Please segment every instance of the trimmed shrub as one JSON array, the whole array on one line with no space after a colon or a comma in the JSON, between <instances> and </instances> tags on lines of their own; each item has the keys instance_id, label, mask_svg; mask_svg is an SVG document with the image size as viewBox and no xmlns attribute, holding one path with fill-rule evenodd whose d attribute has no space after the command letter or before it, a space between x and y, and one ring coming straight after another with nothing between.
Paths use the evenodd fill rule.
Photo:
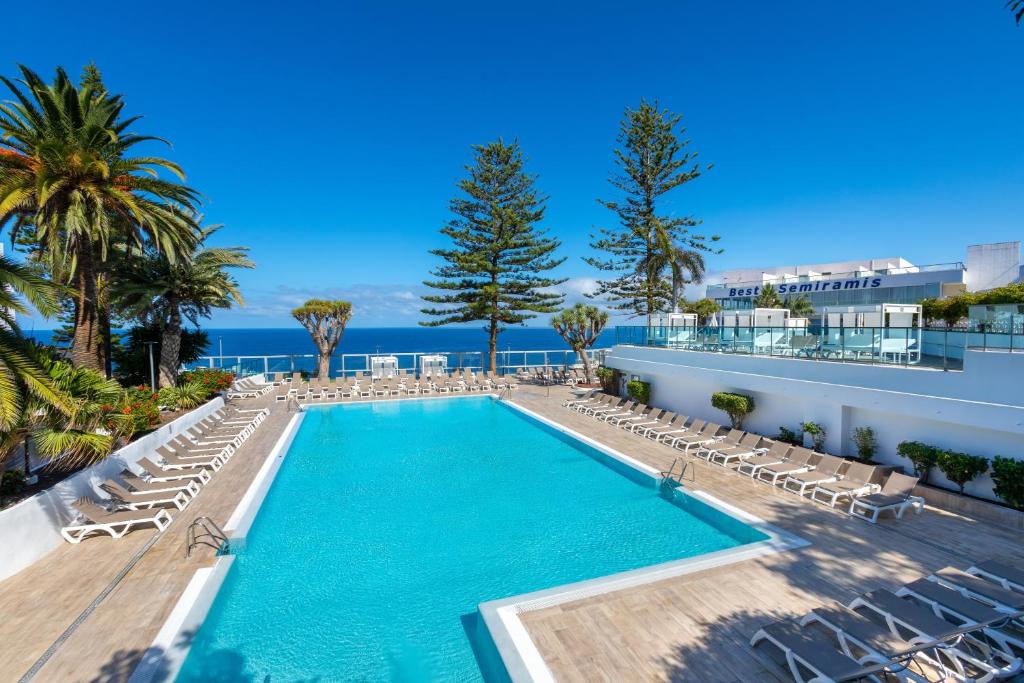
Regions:
<instances>
[{"instance_id":1,"label":"trimmed shrub","mask_svg":"<svg viewBox=\"0 0 1024 683\"><path fill-rule=\"evenodd\" d=\"M814 450L821 453L827 436L827 430L820 425L814 422L805 422L801 424L801 429L803 433L811 436Z\"/></svg>"},{"instance_id":2,"label":"trimmed shrub","mask_svg":"<svg viewBox=\"0 0 1024 683\"><path fill-rule=\"evenodd\" d=\"M855 428L852 435L852 440L856 447L858 455L858 459L867 463L871 463L877 451L878 444L873 429L867 426Z\"/></svg>"},{"instance_id":3,"label":"trimmed shrub","mask_svg":"<svg viewBox=\"0 0 1024 683\"><path fill-rule=\"evenodd\" d=\"M774 440L793 445L802 445L802 434L799 432L780 425L778 434Z\"/></svg>"},{"instance_id":4,"label":"trimmed shrub","mask_svg":"<svg viewBox=\"0 0 1024 683\"><path fill-rule=\"evenodd\" d=\"M914 441L904 441L899 443L896 450L899 455L910 460L913 465L915 473L922 482L927 482L931 469L937 465L938 461L939 451L933 447L923 443Z\"/></svg>"},{"instance_id":5,"label":"trimmed shrub","mask_svg":"<svg viewBox=\"0 0 1024 683\"><path fill-rule=\"evenodd\" d=\"M996 456L992 462L992 477L995 484L994 489L995 494L1009 506L1019 510L1024 510L1024 461Z\"/></svg>"},{"instance_id":6,"label":"trimmed shrub","mask_svg":"<svg viewBox=\"0 0 1024 683\"><path fill-rule=\"evenodd\" d=\"M755 408L755 404L752 397L740 394L725 392L718 392L711 395L711 405L716 408L725 412L729 415L733 428L741 430L743 421L747 415L751 413Z\"/></svg>"},{"instance_id":7,"label":"trimmed shrub","mask_svg":"<svg viewBox=\"0 0 1024 683\"><path fill-rule=\"evenodd\" d=\"M615 394L614 380L615 372L611 368L603 367L599 367L595 372L604 392L611 394Z\"/></svg>"},{"instance_id":8,"label":"trimmed shrub","mask_svg":"<svg viewBox=\"0 0 1024 683\"><path fill-rule=\"evenodd\" d=\"M651 394L650 383L638 380L633 380L627 383L627 391L632 398L644 404L649 404Z\"/></svg>"},{"instance_id":9,"label":"trimmed shrub","mask_svg":"<svg viewBox=\"0 0 1024 683\"><path fill-rule=\"evenodd\" d=\"M939 468L949 480L958 485L960 493L963 493L965 485L988 470L989 462L987 458L954 451L939 451L937 461Z\"/></svg>"}]
</instances>

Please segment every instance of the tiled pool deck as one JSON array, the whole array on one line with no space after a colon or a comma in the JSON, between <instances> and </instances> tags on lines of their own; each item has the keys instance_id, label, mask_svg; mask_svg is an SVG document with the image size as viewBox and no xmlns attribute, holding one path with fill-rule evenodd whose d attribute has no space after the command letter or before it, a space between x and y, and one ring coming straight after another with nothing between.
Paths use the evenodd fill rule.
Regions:
<instances>
[{"instance_id":1,"label":"tiled pool deck","mask_svg":"<svg viewBox=\"0 0 1024 683\"><path fill-rule=\"evenodd\" d=\"M526 613L520 617L551 672L558 681L745 681L788 680L763 653L752 654L747 644L752 633L771 619L794 615L833 600L846 601L868 588L893 587L948 564L963 568L975 560L996 557L1024 559L1024 533L929 508L924 514L873 526L739 476L725 469L696 461L688 487L704 491L811 542L809 546ZM272 414L115 588L52 655L36 676L36 681L127 681L198 568L212 565L213 553L205 548L185 558L185 528L201 514L226 522L290 419L284 404L257 398L244 407L270 406ZM21 678L155 533L141 530L118 540L96 537L76 546L64 545L28 569L0 583L0 682ZM567 390L523 385L515 393L515 402L661 470L681 453L559 407Z\"/></svg>"}]
</instances>

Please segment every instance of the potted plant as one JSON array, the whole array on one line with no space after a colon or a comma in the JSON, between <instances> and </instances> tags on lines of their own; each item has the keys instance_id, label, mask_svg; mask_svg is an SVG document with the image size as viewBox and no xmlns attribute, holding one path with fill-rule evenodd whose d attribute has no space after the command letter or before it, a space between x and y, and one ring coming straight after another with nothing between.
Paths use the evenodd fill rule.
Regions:
<instances>
[{"instance_id":1,"label":"potted plant","mask_svg":"<svg viewBox=\"0 0 1024 683\"><path fill-rule=\"evenodd\" d=\"M754 399L749 396L735 393L723 392L717 392L712 394L711 401L712 406L727 413L730 417L732 429L742 429L742 424L746 416L752 412L755 408Z\"/></svg>"},{"instance_id":2,"label":"potted plant","mask_svg":"<svg viewBox=\"0 0 1024 683\"><path fill-rule=\"evenodd\" d=\"M827 435L826 429L822 426L814 422L805 422L801 424L801 429L804 435L810 436L815 451L822 452Z\"/></svg>"},{"instance_id":3,"label":"potted plant","mask_svg":"<svg viewBox=\"0 0 1024 683\"><path fill-rule=\"evenodd\" d=\"M964 492L965 485L988 470L989 462L987 458L949 450L938 452L937 463L939 468L948 479L958 485L960 494Z\"/></svg>"},{"instance_id":4,"label":"potted plant","mask_svg":"<svg viewBox=\"0 0 1024 683\"><path fill-rule=\"evenodd\" d=\"M878 447L877 440L871 427L864 426L855 428L851 438L855 445L859 460L866 463L872 463Z\"/></svg>"}]
</instances>

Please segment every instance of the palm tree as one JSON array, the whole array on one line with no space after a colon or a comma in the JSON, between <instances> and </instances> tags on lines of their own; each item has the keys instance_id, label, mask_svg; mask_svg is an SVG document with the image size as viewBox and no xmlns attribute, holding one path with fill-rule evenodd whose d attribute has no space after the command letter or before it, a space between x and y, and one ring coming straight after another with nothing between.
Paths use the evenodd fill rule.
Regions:
<instances>
[{"instance_id":1,"label":"palm tree","mask_svg":"<svg viewBox=\"0 0 1024 683\"><path fill-rule=\"evenodd\" d=\"M254 263L247 257L248 249L243 247L205 247L205 241L218 230L219 225L200 229L199 238L191 253L181 255L173 262L164 254L152 249L142 257L124 260L123 281L118 284L116 297L129 316L154 324L162 329L160 347L159 386L172 386L176 385L179 363L183 321L187 320L197 327L201 318L208 317L214 308L229 308L234 304L245 305L236 279L228 272L228 268L254 268Z\"/></svg>"},{"instance_id":2,"label":"palm tree","mask_svg":"<svg viewBox=\"0 0 1024 683\"><path fill-rule=\"evenodd\" d=\"M1024 0L1008 0L1007 6L1011 11L1013 13L1018 24L1024 23Z\"/></svg>"},{"instance_id":3,"label":"palm tree","mask_svg":"<svg viewBox=\"0 0 1024 683\"><path fill-rule=\"evenodd\" d=\"M32 399L42 400L59 412L68 413L72 408L71 401L54 385L40 361L36 347L21 335L15 316L19 313L25 314L29 311L18 296L22 295L43 314L51 314L56 311L58 303L57 289L48 281L24 267L0 256L0 430L9 430L19 423L27 406Z\"/></svg>"},{"instance_id":4,"label":"palm tree","mask_svg":"<svg viewBox=\"0 0 1024 683\"><path fill-rule=\"evenodd\" d=\"M672 311L679 314L682 290L685 284L697 284L702 281L706 271L705 261L702 252L674 241L671 233L661 221L655 220L653 227L653 248L647 257L640 261L640 269L644 271L653 270L659 277L666 270L670 270Z\"/></svg>"},{"instance_id":5,"label":"palm tree","mask_svg":"<svg viewBox=\"0 0 1024 683\"><path fill-rule=\"evenodd\" d=\"M814 314L815 310L807 295L798 295L793 297L787 296L783 302L783 307L788 309L793 317L800 318L808 318Z\"/></svg>"},{"instance_id":6,"label":"palm tree","mask_svg":"<svg viewBox=\"0 0 1024 683\"><path fill-rule=\"evenodd\" d=\"M200 201L196 192L182 183L184 176L178 164L155 156L131 156L137 144L160 139L128 131L138 117L122 118L124 104L120 96L111 95L93 82L77 87L60 68L50 85L27 67L19 66L22 76L18 83L0 77L16 100L0 104L0 227L11 224L12 238L26 237L35 242L54 279L71 284L74 291L74 331L71 356L75 366L102 369L105 364L97 286L111 244L121 242L140 249L146 241L171 260L194 244L197 229L192 216ZM161 173L169 173L177 180L161 177Z\"/></svg>"}]
</instances>

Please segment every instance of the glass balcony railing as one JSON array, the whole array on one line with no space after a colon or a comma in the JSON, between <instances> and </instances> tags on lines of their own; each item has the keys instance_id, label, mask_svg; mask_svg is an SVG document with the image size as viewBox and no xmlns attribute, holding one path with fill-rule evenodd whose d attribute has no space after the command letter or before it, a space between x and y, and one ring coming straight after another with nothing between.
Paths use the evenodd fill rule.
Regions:
<instances>
[{"instance_id":1,"label":"glass balcony railing","mask_svg":"<svg viewBox=\"0 0 1024 683\"><path fill-rule=\"evenodd\" d=\"M962 370L964 351L970 349L1013 352L1024 352L1024 334L979 332L914 328L831 328L816 326L805 328L760 327L750 328L627 326L618 326L616 330L616 343L694 351L754 355L821 361L910 366L951 370Z\"/></svg>"},{"instance_id":2,"label":"glass balcony railing","mask_svg":"<svg viewBox=\"0 0 1024 683\"><path fill-rule=\"evenodd\" d=\"M766 273L762 280L744 281L726 281L713 286L741 287L749 285L782 284L796 283L864 277L898 275L902 274L955 271L964 271L967 267L961 262L950 262L948 263L934 264L887 268L856 270L858 271L820 273L795 275L780 273L776 275Z\"/></svg>"}]
</instances>

